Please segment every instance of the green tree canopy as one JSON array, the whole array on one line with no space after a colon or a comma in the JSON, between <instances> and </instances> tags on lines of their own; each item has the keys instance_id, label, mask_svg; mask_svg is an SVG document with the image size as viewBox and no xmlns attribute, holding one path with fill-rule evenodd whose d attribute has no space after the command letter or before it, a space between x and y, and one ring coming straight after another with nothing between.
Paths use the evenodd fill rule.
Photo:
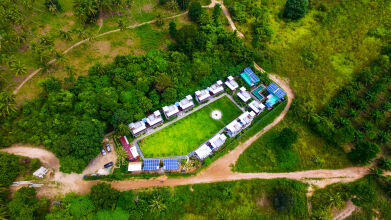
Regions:
<instances>
[{"instance_id":1,"label":"green tree canopy","mask_svg":"<svg viewBox=\"0 0 391 220\"><path fill-rule=\"evenodd\" d=\"M301 18L305 16L308 6L309 3L308 0L287 0L283 13L283 15L284 17L289 19L296 20Z\"/></svg>"},{"instance_id":2,"label":"green tree canopy","mask_svg":"<svg viewBox=\"0 0 391 220\"><path fill-rule=\"evenodd\" d=\"M112 188L110 184L104 183L99 183L91 187L91 191L89 195L89 196L94 203L97 208L100 209L114 209L117 203L118 198L120 194L118 190Z\"/></svg>"}]
</instances>

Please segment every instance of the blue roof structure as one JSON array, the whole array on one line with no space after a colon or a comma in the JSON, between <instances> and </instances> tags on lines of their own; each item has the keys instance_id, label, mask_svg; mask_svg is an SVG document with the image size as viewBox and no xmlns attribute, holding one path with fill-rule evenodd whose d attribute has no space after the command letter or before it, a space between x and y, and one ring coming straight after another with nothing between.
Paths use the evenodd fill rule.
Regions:
<instances>
[{"instance_id":1,"label":"blue roof structure","mask_svg":"<svg viewBox=\"0 0 391 220\"><path fill-rule=\"evenodd\" d=\"M144 170L147 171L152 171L159 170L160 166L159 165L159 160L145 160L144 163Z\"/></svg>"},{"instance_id":2,"label":"blue roof structure","mask_svg":"<svg viewBox=\"0 0 391 220\"><path fill-rule=\"evenodd\" d=\"M259 82L260 80L258 76L254 73L250 67L248 67L244 69L244 72L248 74L250 77L252 82L255 83Z\"/></svg>"},{"instance_id":3,"label":"blue roof structure","mask_svg":"<svg viewBox=\"0 0 391 220\"><path fill-rule=\"evenodd\" d=\"M274 83L272 83L267 87L267 91L271 94L274 94L276 96L280 99L282 99L286 94L286 92L280 88Z\"/></svg>"},{"instance_id":4,"label":"blue roof structure","mask_svg":"<svg viewBox=\"0 0 391 220\"><path fill-rule=\"evenodd\" d=\"M251 87L257 84L260 80L258 76L248 67L246 68L245 68L243 73L241 73L241 76L244 81Z\"/></svg>"},{"instance_id":5,"label":"blue roof structure","mask_svg":"<svg viewBox=\"0 0 391 220\"><path fill-rule=\"evenodd\" d=\"M163 163L163 168L166 170L178 170L179 168L179 163L178 159L166 159L168 160L164 160Z\"/></svg>"}]
</instances>

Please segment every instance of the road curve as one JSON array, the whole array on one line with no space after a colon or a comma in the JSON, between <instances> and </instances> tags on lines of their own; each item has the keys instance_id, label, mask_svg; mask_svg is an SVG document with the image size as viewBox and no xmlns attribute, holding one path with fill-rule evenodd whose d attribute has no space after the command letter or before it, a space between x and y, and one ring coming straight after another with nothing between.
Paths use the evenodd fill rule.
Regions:
<instances>
[{"instance_id":1,"label":"road curve","mask_svg":"<svg viewBox=\"0 0 391 220\"><path fill-rule=\"evenodd\" d=\"M285 178L299 180L322 187L337 182L347 182L356 180L368 174L368 167L356 167L334 170L313 170L283 173L238 173L231 170L232 165L236 162L238 158L251 144L281 121L287 113L291 105L294 95L287 81L282 79L275 75L269 74L270 78L281 86L288 94L288 103L283 111L274 121L245 142L241 143L234 149L214 162L208 167L195 176L188 177L172 178L168 179L164 176L158 178L148 179L128 180L111 182L113 187L120 190L125 190L152 187L184 185L189 185L201 183L207 183L248 179L262 179ZM37 190L39 196L53 197L70 192L74 192L80 194L84 194L89 192L91 186L100 181L83 181L82 175L76 174L66 174L59 171L59 162L54 154L42 148L15 145L9 148L1 149L3 151L29 157L38 158L49 167L55 169L55 174L49 178L48 184L44 187ZM50 184L50 180L61 184Z\"/></svg>"}]
</instances>

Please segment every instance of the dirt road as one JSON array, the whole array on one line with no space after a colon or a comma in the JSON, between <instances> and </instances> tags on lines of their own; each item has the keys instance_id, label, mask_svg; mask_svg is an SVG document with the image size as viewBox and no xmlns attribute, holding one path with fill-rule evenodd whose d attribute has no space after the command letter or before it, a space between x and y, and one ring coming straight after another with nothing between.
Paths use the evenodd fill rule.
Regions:
<instances>
[{"instance_id":1,"label":"dirt road","mask_svg":"<svg viewBox=\"0 0 391 220\"><path fill-rule=\"evenodd\" d=\"M231 167L237 160L241 153L245 151L249 146L261 136L277 124L284 118L288 111L292 102L294 95L287 82L275 75L271 74L268 76L280 85L288 94L288 103L283 111L274 121L245 142L239 144L236 148L220 158L213 163L207 168L195 176L170 179L166 179L162 184L161 178L137 180L116 181L111 183L113 187L121 190L125 190L159 186L191 185L191 184L216 182L259 178L263 179L284 178L299 180L321 187L337 182L346 182L353 181L362 177L368 173L367 167L355 167L336 170L314 170L284 173L237 173L231 171ZM38 190L38 195L43 196L52 197L69 192L75 192L79 194L84 194L89 192L91 186L99 181L83 181L82 175L76 174L66 174L59 171L59 162L54 154L42 148L16 145L2 150L7 152L30 157L38 158L49 167L56 170L54 176L49 177L48 182L53 181L59 184L48 184L44 187ZM83 173L86 173L96 169L95 164L100 164L104 162L96 162L89 165Z\"/></svg>"}]
</instances>

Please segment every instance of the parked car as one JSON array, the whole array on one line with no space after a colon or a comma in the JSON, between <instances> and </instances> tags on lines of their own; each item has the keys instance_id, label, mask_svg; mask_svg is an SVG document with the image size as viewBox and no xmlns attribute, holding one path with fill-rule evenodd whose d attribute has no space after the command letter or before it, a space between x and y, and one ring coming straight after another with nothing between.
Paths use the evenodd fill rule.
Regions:
<instances>
[{"instance_id":1,"label":"parked car","mask_svg":"<svg viewBox=\"0 0 391 220\"><path fill-rule=\"evenodd\" d=\"M106 144L106 149L109 154L111 151L111 149L110 144Z\"/></svg>"},{"instance_id":2,"label":"parked car","mask_svg":"<svg viewBox=\"0 0 391 220\"><path fill-rule=\"evenodd\" d=\"M105 163L104 168L107 168L112 166L115 164L112 162L110 162L106 164Z\"/></svg>"},{"instance_id":3,"label":"parked car","mask_svg":"<svg viewBox=\"0 0 391 220\"><path fill-rule=\"evenodd\" d=\"M103 149L102 148L101 153L104 157L106 154L106 153L105 149Z\"/></svg>"}]
</instances>

